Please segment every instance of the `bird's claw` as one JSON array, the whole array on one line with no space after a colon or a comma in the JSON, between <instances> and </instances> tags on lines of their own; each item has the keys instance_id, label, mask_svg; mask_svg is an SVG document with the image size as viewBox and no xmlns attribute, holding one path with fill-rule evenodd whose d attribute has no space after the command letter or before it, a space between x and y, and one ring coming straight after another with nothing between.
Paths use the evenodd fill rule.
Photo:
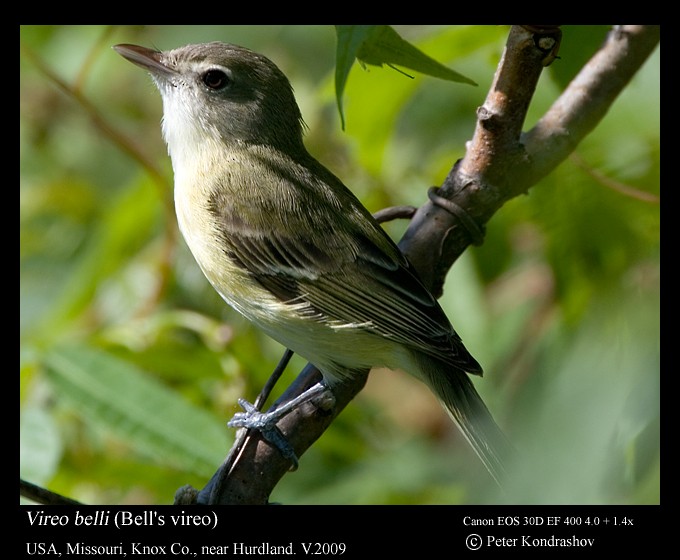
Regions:
<instances>
[{"instance_id":1,"label":"bird's claw","mask_svg":"<svg viewBox=\"0 0 680 560\"><path fill-rule=\"evenodd\" d=\"M291 470L296 470L298 466L298 457L290 444L276 424L287 411L282 414L280 411L275 410L271 412L264 413L257 410L253 404L243 399L239 399L238 402L245 412L237 412L227 425L233 428L243 428L256 430L261 433L264 439L276 447L284 457L291 461L292 465Z\"/></svg>"}]
</instances>

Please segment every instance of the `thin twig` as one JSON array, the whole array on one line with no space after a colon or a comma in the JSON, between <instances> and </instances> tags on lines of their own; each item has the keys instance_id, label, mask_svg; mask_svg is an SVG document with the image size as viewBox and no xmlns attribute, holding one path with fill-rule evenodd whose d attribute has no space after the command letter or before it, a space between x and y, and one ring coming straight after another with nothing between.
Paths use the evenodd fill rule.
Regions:
<instances>
[{"instance_id":1,"label":"thin twig","mask_svg":"<svg viewBox=\"0 0 680 560\"><path fill-rule=\"evenodd\" d=\"M618 192L623 195L640 201L652 204L660 204L660 197L652 193L641 190L625 184L609 177L600 171L591 167L576 151L570 155L569 159L578 167L600 184L606 187Z\"/></svg>"},{"instance_id":2,"label":"thin twig","mask_svg":"<svg viewBox=\"0 0 680 560\"><path fill-rule=\"evenodd\" d=\"M388 207L373 213L373 217L380 223L383 223L397 219L411 219L417 210L418 209L412 206L395 206L393 207Z\"/></svg>"},{"instance_id":3,"label":"thin twig","mask_svg":"<svg viewBox=\"0 0 680 560\"><path fill-rule=\"evenodd\" d=\"M20 494L21 496L34 502L46 505L81 505L81 503L77 501L46 489L24 480L20 478Z\"/></svg>"}]
</instances>

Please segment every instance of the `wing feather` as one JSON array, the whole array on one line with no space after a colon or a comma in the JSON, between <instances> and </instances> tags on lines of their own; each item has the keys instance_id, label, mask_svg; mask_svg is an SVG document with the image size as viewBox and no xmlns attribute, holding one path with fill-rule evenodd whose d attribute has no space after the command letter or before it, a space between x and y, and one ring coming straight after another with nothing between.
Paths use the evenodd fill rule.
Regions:
<instances>
[{"instance_id":1,"label":"wing feather","mask_svg":"<svg viewBox=\"0 0 680 560\"><path fill-rule=\"evenodd\" d=\"M464 347L438 303L417 277L408 261L399 252L399 258L390 258L371 239L362 236L360 247L352 247L347 244L333 247L331 251L325 250L314 240L302 236L292 239L279 232L269 236L241 230L229 232L230 256L251 274L253 278L283 302L293 304L307 303L311 308L300 312L335 328L356 327L425 352L471 373L478 373L482 370ZM381 235L387 238L382 229L376 226ZM356 231L352 238L357 239Z\"/></svg>"},{"instance_id":2,"label":"wing feather","mask_svg":"<svg viewBox=\"0 0 680 560\"><path fill-rule=\"evenodd\" d=\"M261 194L264 187L251 189L258 196L248 201L249 208L238 208L224 200L214 200L211 205L227 256L283 303L289 303L305 316L339 329L349 327L359 328L426 353L470 373L481 373L481 367L465 348L437 301L424 286L410 264L386 233L354 196L337 178L313 160L307 164L319 168L300 167L293 173L290 166L279 166L272 170L281 181L267 183L268 192ZM324 198L323 204L309 204L313 197ZM224 197L224 189L214 189L215 197Z\"/></svg>"}]
</instances>

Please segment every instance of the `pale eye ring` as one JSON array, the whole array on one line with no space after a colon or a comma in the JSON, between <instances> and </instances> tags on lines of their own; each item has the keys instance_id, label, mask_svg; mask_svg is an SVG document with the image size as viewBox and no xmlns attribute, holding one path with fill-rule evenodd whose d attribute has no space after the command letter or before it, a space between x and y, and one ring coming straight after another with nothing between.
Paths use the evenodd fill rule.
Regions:
<instances>
[{"instance_id":1,"label":"pale eye ring","mask_svg":"<svg viewBox=\"0 0 680 560\"><path fill-rule=\"evenodd\" d=\"M223 70L217 69L209 69L201 77L202 82L211 90L219 91L229 86L232 80Z\"/></svg>"}]
</instances>

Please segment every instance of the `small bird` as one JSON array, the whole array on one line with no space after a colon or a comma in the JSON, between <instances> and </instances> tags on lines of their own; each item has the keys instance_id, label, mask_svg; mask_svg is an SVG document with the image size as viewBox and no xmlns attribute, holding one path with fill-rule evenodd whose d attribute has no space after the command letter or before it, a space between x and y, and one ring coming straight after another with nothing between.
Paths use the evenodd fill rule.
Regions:
<instances>
[{"instance_id":1,"label":"small bird","mask_svg":"<svg viewBox=\"0 0 680 560\"><path fill-rule=\"evenodd\" d=\"M162 132L173 164L175 207L180 230L203 273L226 302L278 342L317 366L324 379L311 393L329 389L354 372L379 366L404 370L427 384L459 427L496 481L502 480L507 442L467 374L482 374L482 367L468 352L434 296L426 289L411 264L360 201L335 175L309 154L303 142L303 120L289 80L271 60L244 47L214 41L162 52L126 43L113 47L121 56L147 70L161 93L163 104ZM257 421L247 423L248 411L234 425L260 427Z\"/></svg>"}]
</instances>

